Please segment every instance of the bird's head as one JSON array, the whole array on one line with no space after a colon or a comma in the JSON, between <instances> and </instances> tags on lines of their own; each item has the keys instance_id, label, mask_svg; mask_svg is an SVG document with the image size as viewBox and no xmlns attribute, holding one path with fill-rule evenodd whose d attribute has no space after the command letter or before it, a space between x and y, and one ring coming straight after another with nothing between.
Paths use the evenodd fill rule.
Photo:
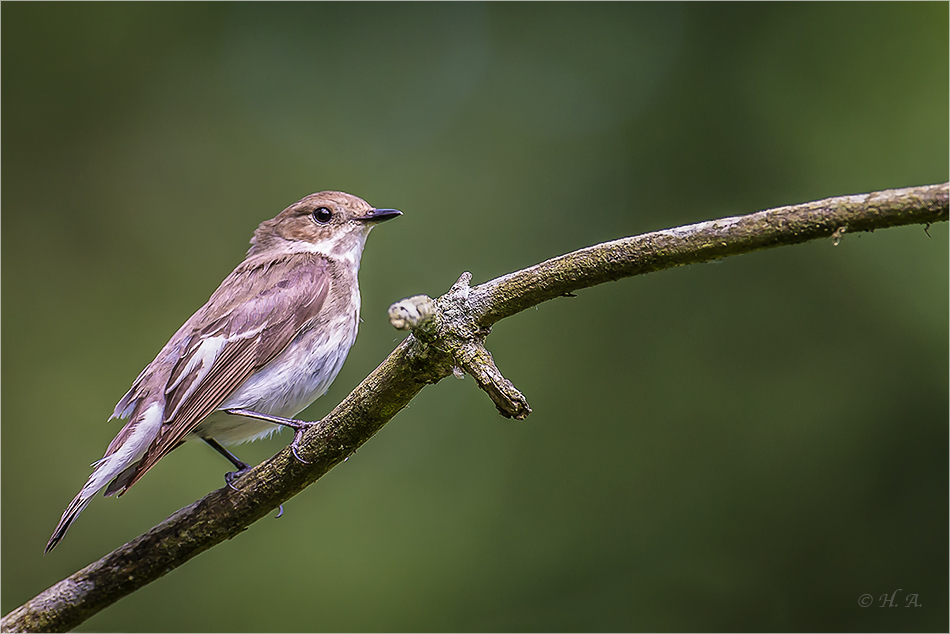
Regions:
<instances>
[{"instance_id":1,"label":"bird's head","mask_svg":"<svg viewBox=\"0 0 950 634\"><path fill-rule=\"evenodd\" d=\"M380 222L402 215L400 211L393 209L376 209L360 198L343 192L335 191L324 191L312 194L289 206L275 217L260 224L251 241L248 257L271 251L275 253L298 252L317 252L332 258L353 260L358 263L367 236L372 228Z\"/></svg>"}]
</instances>

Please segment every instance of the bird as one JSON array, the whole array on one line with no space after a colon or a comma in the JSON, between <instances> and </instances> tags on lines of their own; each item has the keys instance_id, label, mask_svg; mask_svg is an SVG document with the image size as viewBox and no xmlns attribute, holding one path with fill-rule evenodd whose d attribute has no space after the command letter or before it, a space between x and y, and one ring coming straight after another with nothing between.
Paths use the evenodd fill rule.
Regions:
<instances>
[{"instance_id":1,"label":"bird","mask_svg":"<svg viewBox=\"0 0 950 634\"><path fill-rule=\"evenodd\" d=\"M283 426L296 431L291 448L298 461L297 445L307 427L317 423L292 419L326 391L339 372L357 335L360 306L358 271L366 238L375 225L403 214L397 209L376 209L360 198L340 191L321 191L302 198L256 228L244 260L228 275L203 306L185 322L135 380L109 417L126 421L75 498L70 502L44 550L48 554L63 538L70 526L102 488L105 496L122 495L167 454L187 440L201 439L229 460L238 470L225 475L227 484L250 467L224 447L269 436Z\"/></svg>"}]
</instances>

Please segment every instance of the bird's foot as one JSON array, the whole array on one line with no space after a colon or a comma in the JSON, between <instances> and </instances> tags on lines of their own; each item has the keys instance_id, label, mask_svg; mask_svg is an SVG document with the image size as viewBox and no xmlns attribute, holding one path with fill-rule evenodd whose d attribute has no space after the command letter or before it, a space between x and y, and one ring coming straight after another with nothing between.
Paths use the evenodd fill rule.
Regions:
<instances>
[{"instance_id":1,"label":"bird's foot","mask_svg":"<svg viewBox=\"0 0 950 634\"><path fill-rule=\"evenodd\" d=\"M235 471L229 472L225 474L225 480L228 487L235 491L240 491L234 486L233 482L241 477L253 468L249 465L245 464L244 467L239 469Z\"/></svg>"},{"instance_id":2,"label":"bird's foot","mask_svg":"<svg viewBox=\"0 0 950 634\"><path fill-rule=\"evenodd\" d=\"M235 491L239 490L233 485L233 481L243 475L253 467L238 458L231 452L226 449L222 445L212 438L202 438L207 444L231 462L237 470L225 474L225 480L228 487Z\"/></svg>"},{"instance_id":3,"label":"bird's foot","mask_svg":"<svg viewBox=\"0 0 950 634\"><path fill-rule=\"evenodd\" d=\"M320 422L307 422L306 425L300 428L296 428L294 438L290 446L293 455L298 461L304 464L309 464L311 463L301 457L298 452L298 445L306 430Z\"/></svg>"},{"instance_id":4,"label":"bird's foot","mask_svg":"<svg viewBox=\"0 0 950 634\"><path fill-rule=\"evenodd\" d=\"M237 408L223 410L228 414L248 417L261 420L293 429L295 432L294 438L290 446L294 457L300 462L304 464L310 464L310 462L302 458L298 452L298 447L299 443L307 429L320 424L320 421L305 421L276 416L262 414L249 410Z\"/></svg>"}]
</instances>

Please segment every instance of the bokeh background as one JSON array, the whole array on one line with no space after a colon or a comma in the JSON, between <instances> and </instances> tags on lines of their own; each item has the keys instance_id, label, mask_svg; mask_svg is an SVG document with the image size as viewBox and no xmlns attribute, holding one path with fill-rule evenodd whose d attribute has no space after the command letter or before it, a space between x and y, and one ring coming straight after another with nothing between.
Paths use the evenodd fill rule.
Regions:
<instances>
[{"instance_id":1,"label":"bokeh background","mask_svg":"<svg viewBox=\"0 0 950 634\"><path fill-rule=\"evenodd\" d=\"M227 462L198 444L175 451L122 499L95 500L54 553L41 555L49 533L119 426L104 421L136 375L242 257L256 225L313 190L342 189L406 214L373 233L362 266L363 320L360 337L334 387L304 414L319 419L403 338L385 320L388 304L408 295L442 293L467 269L477 283L583 246L648 231L830 196L945 181L948 176L948 5L930 4L93 4L3 3L2 10L2 607L4 613L222 484ZM351 459L287 504L281 520L266 519L87 621L79 631L947 630L948 619L948 231L943 225L887 230L748 255L590 288L499 323L487 343L501 369L527 396L535 412L524 423L502 419L469 377L429 387ZM249 461L262 461L290 441L287 435L237 449ZM898 591L895 608L879 609L879 596Z\"/></svg>"}]
</instances>

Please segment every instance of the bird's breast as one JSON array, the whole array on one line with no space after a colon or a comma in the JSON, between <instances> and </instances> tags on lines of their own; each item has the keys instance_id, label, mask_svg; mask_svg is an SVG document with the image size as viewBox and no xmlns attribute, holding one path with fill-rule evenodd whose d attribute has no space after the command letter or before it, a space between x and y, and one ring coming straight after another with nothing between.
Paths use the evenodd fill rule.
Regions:
<instances>
[{"instance_id":1,"label":"bird's breast","mask_svg":"<svg viewBox=\"0 0 950 634\"><path fill-rule=\"evenodd\" d=\"M203 421L194 432L201 436L210 436L227 445L257 439L272 434L277 426L259 420L226 414L220 410L235 408L246 409L260 413L292 418L325 393L341 369L348 353L356 338L358 327L358 310L306 328L298 334L288 347L263 368L253 374L219 406L218 410Z\"/></svg>"}]
</instances>

